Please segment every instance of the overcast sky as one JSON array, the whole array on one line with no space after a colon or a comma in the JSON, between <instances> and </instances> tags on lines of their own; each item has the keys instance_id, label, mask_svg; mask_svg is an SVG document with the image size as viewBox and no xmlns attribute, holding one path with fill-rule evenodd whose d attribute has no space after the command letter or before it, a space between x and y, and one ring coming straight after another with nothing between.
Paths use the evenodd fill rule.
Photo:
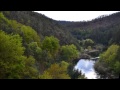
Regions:
<instances>
[{"instance_id":1,"label":"overcast sky","mask_svg":"<svg viewBox=\"0 0 120 90\"><path fill-rule=\"evenodd\" d=\"M59 20L72 21L81 21L85 20L85 21L94 19L98 17L99 16L103 15L107 15L118 12L119 11L34 11L42 14L44 14L46 16L51 18L55 20Z\"/></svg>"}]
</instances>

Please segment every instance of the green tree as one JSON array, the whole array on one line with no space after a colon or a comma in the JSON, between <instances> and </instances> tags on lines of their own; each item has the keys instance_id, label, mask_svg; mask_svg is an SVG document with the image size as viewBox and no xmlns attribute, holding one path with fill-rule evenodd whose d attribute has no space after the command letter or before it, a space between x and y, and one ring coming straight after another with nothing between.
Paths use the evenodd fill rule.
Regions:
<instances>
[{"instance_id":1,"label":"green tree","mask_svg":"<svg viewBox=\"0 0 120 90\"><path fill-rule=\"evenodd\" d=\"M76 47L76 46L72 44L73 45L69 45L63 46L61 48L61 60L66 60L64 61L70 62L75 59L79 57L79 52Z\"/></svg>"},{"instance_id":2,"label":"green tree","mask_svg":"<svg viewBox=\"0 0 120 90\"><path fill-rule=\"evenodd\" d=\"M43 41L42 44L42 51L43 49L42 54L42 60L46 61L47 63L46 64L49 68L50 64L51 64L55 62L57 57L60 45L59 44L59 40L53 36L47 37L49 36L46 36Z\"/></svg>"},{"instance_id":3,"label":"green tree","mask_svg":"<svg viewBox=\"0 0 120 90\"><path fill-rule=\"evenodd\" d=\"M20 32L19 32L21 36L22 36L26 43L37 42L39 46L40 44L40 38L37 34L35 30L28 26L22 25L20 29Z\"/></svg>"},{"instance_id":4,"label":"green tree","mask_svg":"<svg viewBox=\"0 0 120 90\"><path fill-rule=\"evenodd\" d=\"M120 66L119 53L120 53L119 50L120 47L117 45L112 45L106 50L108 51L105 51L102 55L101 53L100 59L95 65L95 69L99 75L103 78L118 78L119 76L120 70Z\"/></svg>"},{"instance_id":5,"label":"green tree","mask_svg":"<svg viewBox=\"0 0 120 90\"><path fill-rule=\"evenodd\" d=\"M39 78L40 79L53 79L51 75L48 73L50 72L44 71L44 74L40 75Z\"/></svg>"},{"instance_id":6,"label":"green tree","mask_svg":"<svg viewBox=\"0 0 120 90\"><path fill-rule=\"evenodd\" d=\"M25 59L25 66L23 74L23 78L28 79L37 79L39 75L39 73L36 66L35 65L35 59L31 56L29 56L29 57Z\"/></svg>"},{"instance_id":7,"label":"green tree","mask_svg":"<svg viewBox=\"0 0 120 90\"><path fill-rule=\"evenodd\" d=\"M86 49L89 45L90 46L94 45L94 41L91 39L87 39L83 41L83 45L85 46Z\"/></svg>"},{"instance_id":8,"label":"green tree","mask_svg":"<svg viewBox=\"0 0 120 90\"><path fill-rule=\"evenodd\" d=\"M27 51L28 49L27 54L30 55L35 56L33 57L37 60L40 60L41 59L42 49L39 47L37 42L32 42L28 44L28 48Z\"/></svg>"},{"instance_id":9,"label":"green tree","mask_svg":"<svg viewBox=\"0 0 120 90\"><path fill-rule=\"evenodd\" d=\"M68 67L69 65L70 64L64 61L61 61L60 64L60 66L65 68L66 70Z\"/></svg>"},{"instance_id":10,"label":"green tree","mask_svg":"<svg viewBox=\"0 0 120 90\"><path fill-rule=\"evenodd\" d=\"M70 79L69 74L68 76L66 67L62 66L59 65L61 64L55 64L57 63L53 64L44 72L42 76L39 76L42 78L43 76L43 80L46 76L48 79L52 77L52 79Z\"/></svg>"},{"instance_id":11,"label":"green tree","mask_svg":"<svg viewBox=\"0 0 120 90\"><path fill-rule=\"evenodd\" d=\"M42 45L42 49L47 51L51 53L49 54L55 55L57 53L60 46L59 44L59 40L53 36L48 37L47 35L43 41Z\"/></svg>"},{"instance_id":12,"label":"green tree","mask_svg":"<svg viewBox=\"0 0 120 90\"><path fill-rule=\"evenodd\" d=\"M26 48L22 47L22 38L18 35L8 35L6 34L2 31L0 31L0 77L1 79L8 78L22 78L22 73L25 66L24 64L26 63L24 63L25 57L23 56L24 52L24 49Z\"/></svg>"}]
</instances>

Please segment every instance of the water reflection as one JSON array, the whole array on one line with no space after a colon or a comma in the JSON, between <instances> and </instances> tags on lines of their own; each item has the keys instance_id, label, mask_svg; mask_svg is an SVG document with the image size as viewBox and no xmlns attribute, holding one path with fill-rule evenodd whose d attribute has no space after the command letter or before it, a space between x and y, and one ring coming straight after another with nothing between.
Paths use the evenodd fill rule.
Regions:
<instances>
[{"instance_id":1,"label":"water reflection","mask_svg":"<svg viewBox=\"0 0 120 90\"><path fill-rule=\"evenodd\" d=\"M79 60L79 61L75 67L75 69L81 70L81 72L85 74L85 76L89 79L96 79L96 74L93 67L94 67L94 65L95 61L91 60L88 60L83 59Z\"/></svg>"}]
</instances>

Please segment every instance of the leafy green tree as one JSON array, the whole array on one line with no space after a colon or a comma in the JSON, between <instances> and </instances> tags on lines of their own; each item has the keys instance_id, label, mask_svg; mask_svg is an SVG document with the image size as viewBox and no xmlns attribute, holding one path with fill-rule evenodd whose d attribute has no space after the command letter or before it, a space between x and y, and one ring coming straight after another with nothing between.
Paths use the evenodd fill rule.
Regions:
<instances>
[{"instance_id":1,"label":"leafy green tree","mask_svg":"<svg viewBox=\"0 0 120 90\"><path fill-rule=\"evenodd\" d=\"M35 66L35 60L32 56L26 57L24 56L24 52L25 48L22 45L22 38L18 35L9 35L4 32L0 30L0 78L3 79L16 79L27 78L25 79L30 78L38 78L38 71L36 67Z\"/></svg>"},{"instance_id":2,"label":"leafy green tree","mask_svg":"<svg viewBox=\"0 0 120 90\"><path fill-rule=\"evenodd\" d=\"M48 37L47 35L43 41L42 45L42 49L47 51L51 53L49 54L55 55L57 53L60 46L59 44L59 40L53 36Z\"/></svg>"},{"instance_id":3,"label":"leafy green tree","mask_svg":"<svg viewBox=\"0 0 120 90\"><path fill-rule=\"evenodd\" d=\"M116 59L117 61L115 65L116 74L117 73L119 73L119 75L120 78L120 74L119 71L120 73L120 54L119 56L120 52L120 45L117 51Z\"/></svg>"},{"instance_id":4,"label":"leafy green tree","mask_svg":"<svg viewBox=\"0 0 120 90\"><path fill-rule=\"evenodd\" d=\"M42 79L42 76L44 80L45 75L48 79L52 77L52 79L70 79L69 74L68 76L66 67L62 66L59 66L61 65L54 63L56 64L53 64L45 71L41 77Z\"/></svg>"},{"instance_id":5,"label":"leafy green tree","mask_svg":"<svg viewBox=\"0 0 120 90\"><path fill-rule=\"evenodd\" d=\"M32 43L28 44L28 48L27 51L28 49L27 53L30 55L35 56L33 57L37 60L40 60L41 59L42 49L39 47L37 42L30 42Z\"/></svg>"},{"instance_id":6,"label":"leafy green tree","mask_svg":"<svg viewBox=\"0 0 120 90\"><path fill-rule=\"evenodd\" d=\"M107 51L102 54L101 53L100 59L95 65L95 69L98 74L99 75L103 78L118 78L120 73L120 66L119 53L120 53L119 50L120 47L117 45L111 45L107 50Z\"/></svg>"},{"instance_id":7,"label":"leafy green tree","mask_svg":"<svg viewBox=\"0 0 120 90\"><path fill-rule=\"evenodd\" d=\"M23 72L24 66L25 62L24 64L25 57L23 56L24 52L24 49L26 48L22 47L22 38L18 35L8 35L4 33L4 32L0 30L0 78L2 79L7 78L5 79L10 78L22 78L21 75L22 77L21 73L22 74L21 72Z\"/></svg>"},{"instance_id":8,"label":"leafy green tree","mask_svg":"<svg viewBox=\"0 0 120 90\"><path fill-rule=\"evenodd\" d=\"M28 79L37 79L39 75L39 73L36 66L35 65L35 59L31 56L29 56L29 57L25 59L25 66L23 74L23 78Z\"/></svg>"},{"instance_id":9,"label":"leafy green tree","mask_svg":"<svg viewBox=\"0 0 120 90\"><path fill-rule=\"evenodd\" d=\"M79 52L76 47L76 46L72 44L73 45L69 45L63 46L61 48L61 60L66 60L64 61L70 62L75 59L79 57Z\"/></svg>"},{"instance_id":10,"label":"leafy green tree","mask_svg":"<svg viewBox=\"0 0 120 90\"><path fill-rule=\"evenodd\" d=\"M87 39L83 41L83 45L87 48L89 46L90 46L94 45L94 41L91 39Z\"/></svg>"},{"instance_id":11,"label":"leafy green tree","mask_svg":"<svg viewBox=\"0 0 120 90\"><path fill-rule=\"evenodd\" d=\"M40 75L39 74L39 79L53 79L51 75L48 73L50 72L44 71L44 74Z\"/></svg>"},{"instance_id":12,"label":"leafy green tree","mask_svg":"<svg viewBox=\"0 0 120 90\"><path fill-rule=\"evenodd\" d=\"M40 38L37 34L35 30L34 31L31 27L23 25L22 25L20 29L21 31L21 35L22 35L24 40L25 40L26 43L35 42L37 42L39 46L40 44Z\"/></svg>"},{"instance_id":13,"label":"leafy green tree","mask_svg":"<svg viewBox=\"0 0 120 90\"><path fill-rule=\"evenodd\" d=\"M69 65L70 64L64 61L61 61L60 64L60 66L66 68L67 69Z\"/></svg>"},{"instance_id":14,"label":"leafy green tree","mask_svg":"<svg viewBox=\"0 0 120 90\"><path fill-rule=\"evenodd\" d=\"M47 66L49 67L50 65L51 64L55 62L57 57L60 45L59 44L59 40L53 36L47 37L49 36L46 36L43 41L42 44L42 60L44 60L45 61Z\"/></svg>"}]
</instances>

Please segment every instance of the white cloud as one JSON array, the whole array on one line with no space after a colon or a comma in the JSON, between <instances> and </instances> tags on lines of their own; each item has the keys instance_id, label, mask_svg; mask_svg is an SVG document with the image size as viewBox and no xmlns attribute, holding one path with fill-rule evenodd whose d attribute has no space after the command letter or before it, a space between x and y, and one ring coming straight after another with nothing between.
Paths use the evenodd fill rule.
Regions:
<instances>
[{"instance_id":1,"label":"white cloud","mask_svg":"<svg viewBox=\"0 0 120 90\"><path fill-rule=\"evenodd\" d=\"M59 20L72 21L81 21L86 20L84 21L88 20L91 20L98 17L98 16L111 14L119 11L34 11L40 13L41 13L55 20Z\"/></svg>"}]
</instances>

